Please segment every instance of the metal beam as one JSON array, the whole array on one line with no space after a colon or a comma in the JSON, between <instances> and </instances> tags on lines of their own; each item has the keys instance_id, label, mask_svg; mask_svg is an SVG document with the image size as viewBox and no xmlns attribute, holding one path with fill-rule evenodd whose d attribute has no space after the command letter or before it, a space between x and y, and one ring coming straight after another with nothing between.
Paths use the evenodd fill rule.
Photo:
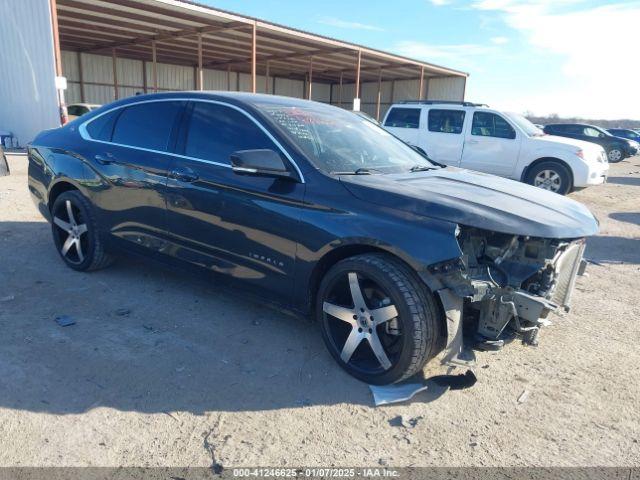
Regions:
<instances>
[{"instance_id":1,"label":"metal beam","mask_svg":"<svg viewBox=\"0 0 640 480\"><path fill-rule=\"evenodd\" d=\"M257 28L255 20L252 26L252 40L251 63L251 77L252 93L256 93L256 64L257 58L256 60L257 54Z\"/></svg>"},{"instance_id":2,"label":"metal beam","mask_svg":"<svg viewBox=\"0 0 640 480\"><path fill-rule=\"evenodd\" d=\"M379 70L378 83L377 93L376 106L376 120L379 121L380 119L380 109L381 101L382 73L382 69Z\"/></svg>"},{"instance_id":3,"label":"metal beam","mask_svg":"<svg viewBox=\"0 0 640 480\"><path fill-rule=\"evenodd\" d=\"M118 100L119 98L118 80L117 75L117 65L116 48L112 48L112 62L113 76L114 96L115 100Z\"/></svg>"},{"instance_id":4,"label":"metal beam","mask_svg":"<svg viewBox=\"0 0 640 480\"><path fill-rule=\"evenodd\" d=\"M270 62L268 61L266 62L265 75L265 93L269 94L269 86Z\"/></svg>"},{"instance_id":5,"label":"metal beam","mask_svg":"<svg viewBox=\"0 0 640 480\"><path fill-rule=\"evenodd\" d=\"M202 33L198 33L198 55L197 78L197 89L201 91L203 90L203 63L202 40Z\"/></svg>"},{"instance_id":6,"label":"metal beam","mask_svg":"<svg viewBox=\"0 0 640 480\"><path fill-rule=\"evenodd\" d=\"M152 41L152 72L153 92L157 94L158 88L158 84L157 65L157 61L156 40Z\"/></svg>"},{"instance_id":7,"label":"metal beam","mask_svg":"<svg viewBox=\"0 0 640 480\"><path fill-rule=\"evenodd\" d=\"M422 100L423 94L424 74L424 66L421 66L420 71L419 91L418 96L418 100Z\"/></svg>"},{"instance_id":8,"label":"metal beam","mask_svg":"<svg viewBox=\"0 0 640 480\"><path fill-rule=\"evenodd\" d=\"M84 80L81 52L76 52L77 58L77 63L79 80L80 92L81 101L83 104L86 100Z\"/></svg>"},{"instance_id":9,"label":"metal beam","mask_svg":"<svg viewBox=\"0 0 640 480\"><path fill-rule=\"evenodd\" d=\"M287 60L307 57L311 55L315 56L332 53L345 50L341 48L339 49L319 49L293 54L288 53L279 55L262 55L257 57L257 61L265 61L269 60L272 61ZM251 62L251 57L240 60L232 60L224 62L215 63L211 63L206 66L214 66L233 65Z\"/></svg>"},{"instance_id":10,"label":"metal beam","mask_svg":"<svg viewBox=\"0 0 640 480\"><path fill-rule=\"evenodd\" d=\"M310 100L312 99L312 95L313 75L313 56L311 56L309 60L308 81L308 94L307 98Z\"/></svg>"},{"instance_id":11,"label":"metal beam","mask_svg":"<svg viewBox=\"0 0 640 480\"><path fill-rule=\"evenodd\" d=\"M357 60L356 77L355 98L360 98L359 94L360 90L360 85L361 63L362 57L360 48L357 53Z\"/></svg>"},{"instance_id":12,"label":"metal beam","mask_svg":"<svg viewBox=\"0 0 640 480\"><path fill-rule=\"evenodd\" d=\"M211 33L217 31L241 28L246 28L246 25L242 24L239 25L235 24L234 25L221 27L219 26L212 26L206 27L185 29L175 32L145 36L140 36L130 40L101 45L97 44L88 47L84 52L89 52L109 48L148 43L152 41L163 41L198 35L205 33Z\"/></svg>"}]
</instances>

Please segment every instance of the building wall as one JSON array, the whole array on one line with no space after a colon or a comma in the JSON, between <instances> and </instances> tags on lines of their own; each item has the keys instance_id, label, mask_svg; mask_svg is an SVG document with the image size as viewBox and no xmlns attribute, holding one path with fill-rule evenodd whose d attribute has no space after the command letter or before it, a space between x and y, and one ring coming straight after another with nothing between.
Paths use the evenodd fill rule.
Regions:
<instances>
[{"instance_id":1,"label":"building wall","mask_svg":"<svg viewBox=\"0 0 640 480\"><path fill-rule=\"evenodd\" d=\"M48 0L2 0L2 8L0 14L0 69L2 76L0 83L0 130L12 131L21 146L26 145L42 130L59 126L59 114L57 96L55 85L55 66L51 20Z\"/></svg>"},{"instance_id":2,"label":"building wall","mask_svg":"<svg viewBox=\"0 0 640 480\"><path fill-rule=\"evenodd\" d=\"M67 104L81 102L103 104L115 101L115 91L113 79L113 61L112 56L62 51L63 70L68 80ZM117 58L118 96L122 98L145 91L145 69L147 92L152 92L153 67L151 62ZM193 67L157 63L158 91L169 91L192 90L196 88L196 71ZM224 70L205 69L203 73L203 89L208 90L251 91L251 75ZM304 81L276 77L274 86L274 77L270 76L267 85L265 75L256 75L256 88L258 93L272 93L300 98L304 98L307 88ZM328 84L313 83L312 99L329 103L330 88ZM80 61L82 66L82 78L84 86L84 99L82 94L80 80Z\"/></svg>"},{"instance_id":3,"label":"building wall","mask_svg":"<svg viewBox=\"0 0 640 480\"><path fill-rule=\"evenodd\" d=\"M84 102L104 104L115 100L115 93L113 85L113 65L111 56L69 52L63 52L63 69L69 81L67 96L68 103L81 102L78 62L80 57L82 63L85 94ZM146 67L147 91L152 91L152 63L117 58L117 70L120 98L144 91L143 63ZM158 63L157 70L159 91L192 90L196 88L195 81L196 70L192 67ZM451 77L434 77L423 81L422 98L438 100L464 100L465 78ZM251 75L244 73L228 72L224 70L203 69L204 89L209 90L251 91ZM419 98L419 79L387 81L381 82L381 95L380 116L381 120L392 103L400 101ZM352 109L355 95L355 84L331 84L313 82L312 91L313 100ZM298 98L305 98L308 88L306 81L271 76L267 86L264 75L257 75L256 84L258 93L270 93ZM361 110L376 117L378 82L362 82L361 87ZM342 103L340 99L340 91L342 91Z\"/></svg>"},{"instance_id":4,"label":"building wall","mask_svg":"<svg viewBox=\"0 0 640 480\"><path fill-rule=\"evenodd\" d=\"M466 77L433 77L423 82L422 98L434 100L464 101ZM419 98L419 79L407 80L381 81L380 120L384 117L385 113L393 103L405 100L414 100ZM376 118L378 82L363 82L361 86L361 110ZM332 104L348 109L352 109L355 95L355 83L342 85L342 102L340 102L340 84L332 84Z\"/></svg>"},{"instance_id":5,"label":"building wall","mask_svg":"<svg viewBox=\"0 0 640 480\"><path fill-rule=\"evenodd\" d=\"M459 77L439 77L430 79L427 92L427 99L432 100L447 100L462 101L464 100L466 79Z\"/></svg>"}]
</instances>

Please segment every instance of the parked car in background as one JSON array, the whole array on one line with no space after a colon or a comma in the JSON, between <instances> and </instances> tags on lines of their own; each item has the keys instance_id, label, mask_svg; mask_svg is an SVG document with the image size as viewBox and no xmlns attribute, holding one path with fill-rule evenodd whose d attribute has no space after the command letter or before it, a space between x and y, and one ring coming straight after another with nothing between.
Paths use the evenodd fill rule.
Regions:
<instances>
[{"instance_id":1,"label":"parked car in background","mask_svg":"<svg viewBox=\"0 0 640 480\"><path fill-rule=\"evenodd\" d=\"M542 131L521 115L493 110L487 107L467 102L409 101L392 105L388 111L383 122L384 128L411 145L420 146L435 162L493 174L520 181L564 195L578 187L604 183L608 170L608 165L605 152L601 148L590 143L557 137L545 136Z\"/></svg>"},{"instance_id":2,"label":"parked car in background","mask_svg":"<svg viewBox=\"0 0 640 480\"><path fill-rule=\"evenodd\" d=\"M74 103L76 104L71 104L67 106L68 119L71 121L101 107L102 106L97 104L79 103Z\"/></svg>"},{"instance_id":3,"label":"parked car in background","mask_svg":"<svg viewBox=\"0 0 640 480\"><path fill-rule=\"evenodd\" d=\"M9 175L10 172L8 164L4 150L2 146L0 144L0 176L4 176Z\"/></svg>"},{"instance_id":4,"label":"parked car in background","mask_svg":"<svg viewBox=\"0 0 640 480\"><path fill-rule=\"evenodd\" d=\"M550 124L545 126L544 132L548 134L581 140L594 143L603 147L607 153L609 162L616 163L626 158L637 154L640 147L637 142L624 138L613 136L605 130L596 126L585 124Z\"/></svg>"},{"instance_id":5,"label":"parked car in background","mask_svg":"<svg viewBox=\"0 0 640 480\"><path fill-rule=\"evenodd\" d=\"M434 164L375 124L334 106L292 98L244 93L181 92L130 97L88 114L87 118L38 135L29 148L29 189L38 208L51 223L52 239L63 262L73 270L86 271L109 266L114 249L126 249L170 262L188 263L223 275L223 282L250 285L268 300L316 317L329 352L346 371L367 383L382 384L400 381L422 370L425 363L443 351L440 361L446 365L469 365L462 353L463 317L475 316L479 322L469 333L481 342L493 342L518 335L531 344L537 342L537 333L550 311L567 310L587 237L598 232L598 224L588 209L576 201L501 178Z\"/></svg>"},{"instance_id":6,"label":"parked car in background","mask_svg":"<svg viewBox=\"0 0 640 480\"><path fill-rule=\"evenodd\" d=\"M613 128L611 129L607 129L607 132L614 136L623 138L637 142L640 142L640 133L634 130L630 129Z\"/></svg>"}]
</instances>

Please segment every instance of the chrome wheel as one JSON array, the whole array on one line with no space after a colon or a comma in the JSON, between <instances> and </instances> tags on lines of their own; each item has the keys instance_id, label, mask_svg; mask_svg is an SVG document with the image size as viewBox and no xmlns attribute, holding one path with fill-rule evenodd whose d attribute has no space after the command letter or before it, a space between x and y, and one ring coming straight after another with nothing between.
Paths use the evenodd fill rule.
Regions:
<instances>
[{"instance_id":1,"label":"chrome wheel","mask_svg":"<svg viewBox=\"0 0 640 480\"><path fill-rule=\"evenodd\" d=\"M608 153L608 161L614 163L621 161L623 156L622 151L614 148L615 149L611 149Z\"/></svg>"},{"instance_id":2,"label":"chrome wheel","mask_svg":"<svg viewBox=\"0 0 640 480\"><path fill-rule=\"evenodd\" d=\"M66 200L63 204L59 204L57 209L53 213L53 223L57 228L54 229L57 235L57 244L60 250L61 256L71 263L75 264L79 264L83 262L88 248L86 234L88 231L87 225L83 221L80 210L70 200Z\"/></svg>"},{"instance_id":3,"label":"chrome wheel","mask_svg":"<svg viewBox=\"0 0 640 480\"><path fill-rule=\"evenodd\" d=\"M559 192L562 186L562 179L558 172L549 169L545 169L540 171L534 178L534 186L557 193Z\"/></svg>"},{"instance_id":4,"label":"chrome wheel","mask_svg":"<svg viewBox=\"0 0 640 480\"><path fill-rule=\"evenodd\" d=\"M327 297L321 306L331 345L336 351L342 361L364 374L372 374L386 371L392 368L400 355L402 347L401 338L403 334L401 324L398 320L399 313L386 292L373 280L355 272L337 278L329 288Z\"/></svg>"}]
</instances>

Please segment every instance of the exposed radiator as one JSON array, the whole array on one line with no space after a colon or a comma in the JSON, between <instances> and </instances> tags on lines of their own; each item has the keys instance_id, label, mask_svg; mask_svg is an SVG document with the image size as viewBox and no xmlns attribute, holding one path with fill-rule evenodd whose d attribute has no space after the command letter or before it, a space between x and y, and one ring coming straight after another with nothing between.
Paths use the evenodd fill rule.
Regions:
<instances>
[{"instance_id":1,"label":"exposed radiator","mask_svg":"<svg viewBox=\"0 0 640 480\"><path fill-rule=\"evenodd\" d=\"M580 240L569 245L558 261L557 268L558 274L556 278L556 286L551 300L558 305L563 306L566 311L569 311L571 297L575 282L583 255L585 244L584 240Z\"/></svg>"}]
</instances>

